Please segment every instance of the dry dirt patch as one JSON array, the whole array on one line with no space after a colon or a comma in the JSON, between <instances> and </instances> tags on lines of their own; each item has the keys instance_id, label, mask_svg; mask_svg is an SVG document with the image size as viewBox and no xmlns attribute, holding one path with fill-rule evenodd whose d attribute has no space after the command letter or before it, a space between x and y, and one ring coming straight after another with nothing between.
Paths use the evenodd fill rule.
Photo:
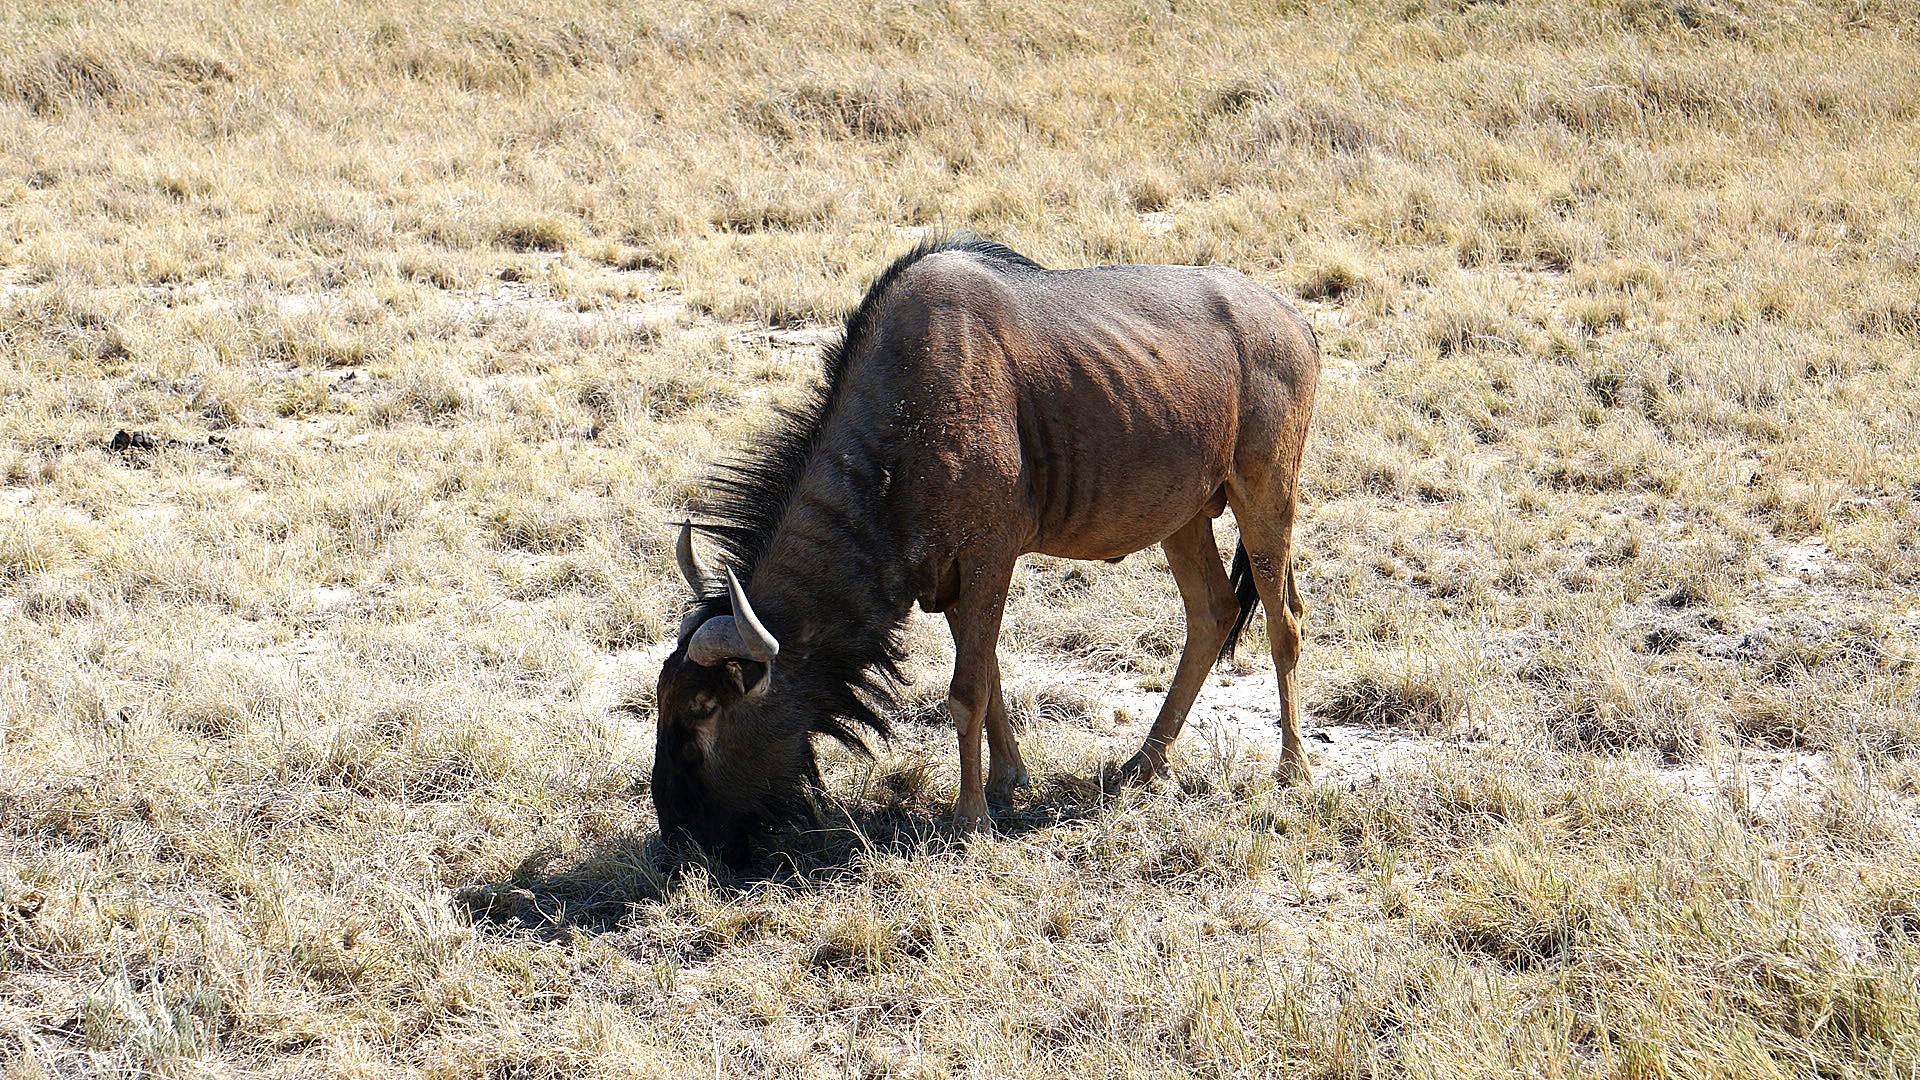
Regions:
<instances>
[{"instance_id":1,"label":"dry dirt patch","mask_svg":"<svg viewBox=\"0 0 1920 1080\"><path fill-rule=\"evenodd\" d=\"M1203 5L480 7L443 5L5 11L0 78L0 889L0 1073L40 1075L830 1076L1911 1075L1920 1020L1913 801L1920 786L1917 218L1909 165L1920 109L1909 11L1875 3L1342 3L1259 18ZM715 462L812 376L820 341L872 272L923 232L964 223L1050 263L1223 262L1302 299L1327 357L1297 539L1310 608L1303 686L1320 783L1273 786L1270 679L1256 627L1238 669L1209 684L1170 781L1139 791L1102 782L1145 731L1182 639L1170 579L1152 551L1110 568L1028 559L1005 625L1011 696L1037 776L992 837L954 838L943 627L918 621L893 743L829 761L831 821L746 878L659 875L647 796L652 671L681 601L667 528ZM137 454L107 450L119 430L153 437ZM455 903L476 885L504 905Z\"/></svg>"}]
</instances>

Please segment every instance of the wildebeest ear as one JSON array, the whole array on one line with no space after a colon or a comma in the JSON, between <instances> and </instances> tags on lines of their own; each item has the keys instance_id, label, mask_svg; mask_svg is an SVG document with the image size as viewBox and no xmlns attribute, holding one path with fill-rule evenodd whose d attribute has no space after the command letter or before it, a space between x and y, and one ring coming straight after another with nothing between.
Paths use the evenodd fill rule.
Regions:
<instances>
[{"instance_id":1,"label":"wildebeest ear","mask_svg":"<svg viewBox=\"0 0 1920 1080\"><path fill-rule=\"evenodd\" d=\"M746 698L755 698L764 693L770 680L771 664L742 659L728 660L726 665L727 671L736 689Z\"/></svg>"}]
</instances>

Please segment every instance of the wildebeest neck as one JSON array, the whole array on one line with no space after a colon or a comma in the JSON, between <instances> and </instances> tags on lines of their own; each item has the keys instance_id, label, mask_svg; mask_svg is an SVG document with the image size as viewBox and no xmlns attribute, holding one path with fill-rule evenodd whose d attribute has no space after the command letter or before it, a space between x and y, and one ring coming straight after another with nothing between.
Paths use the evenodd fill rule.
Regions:
<instances>
[{"instance_id":1,"label":"wildebeest neck","mask_svg":"<svg viewBox=\"0 0 1920 1080\"><path fill-rule=\"evenodd\" d=\"M905 617L913 598L913 565L918 545L892 504L896 469L895 434L885 416L876 416L891 390L882 385L867 385L843 394L823 424L819 438L750 578L750 592L809 648L838 637L889 636Z\"/></svg>"},{"instance_id":2,"label":"wildebeest neck","mask_svg":"<svg viewBox=\"0 0 1920 1080\"><path fill-rule=\"evenodd\" d=\"M891 356L879 325L891 288L916 264L931 254L956 251L1011 267L1037 269L1032 262L998 245L972 239L952 239L926 244L896 261L871 287L847 321L842 341L826 353L823 384L795 404L783 407L771 430L733 459L715 479L710 497L696 509L745 582L755 610L783 646L775 686L811 700L814 730L852 741L851 728L886 729L879 710L901 655L898 633L925 573L921 537L904 530L913 517L894 512L902 479L897 466L903 440L899 357ZM722 611L720 596L706 597L708 610Z\"/></svg>"}]
</instances>

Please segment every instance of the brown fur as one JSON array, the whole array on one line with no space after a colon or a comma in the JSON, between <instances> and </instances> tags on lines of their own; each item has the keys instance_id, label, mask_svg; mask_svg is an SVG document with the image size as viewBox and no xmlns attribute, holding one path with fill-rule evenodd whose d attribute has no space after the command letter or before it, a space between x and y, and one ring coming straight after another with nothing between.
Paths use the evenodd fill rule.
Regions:
<instances>
[{"instance_id":1,"label":"brown fur","mask_svg":"<svg viewBox=\"0 0 1920 1080\"><path fill-rule=\"evenodd\" d=\"M1290 584L1290 539L1300 464L1318 372L1318 350L1307 324L1276 293L1225 267L1128 266L1056 271L1000 261L965 248L932 249L893 271L863 307L862 341L849 338L834 392L781 513L744 577L753 608L784 646L773 670L800 665L836 624L822 599L823 560L849 507L874 503L859 477L878 474L902 578L899 600L946 613L957 651L949 704L958 728L962 774L955 820L964 827L988 823L987 792L1002 797L1027 778L1002 702L995 645L1014 562L1026 551L1079 559L1114 559L1161 542L1184 601L1188 639L1165 704L1127 773L1142 778L1165 770L1166 753L1241 609L1215 547L1211 519L1232 507L1261 599L1266 602L1282 704L1284 769L1305 775L1294 694L1301 604ZM992 762L983 778L979 751L984 733ZM662 702L673 692L663 671ZM875 461L865 472L846 463Z\"/></svg>"}]
</instances>

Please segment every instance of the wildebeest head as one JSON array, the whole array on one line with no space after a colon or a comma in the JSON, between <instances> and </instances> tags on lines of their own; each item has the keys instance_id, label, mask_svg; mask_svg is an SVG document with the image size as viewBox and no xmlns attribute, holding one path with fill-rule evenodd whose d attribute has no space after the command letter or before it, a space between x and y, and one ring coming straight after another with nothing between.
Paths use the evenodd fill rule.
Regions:
<instances>
[{"instance_id":1,"label":"wildebeest head","mask_svg":"<svg viewBox=\"0 0 1920 1080\"><path fill-rule=\"evenodd\" d=\"M651 791L663 838L676 845L691 841L733 865L744 861L752 834L805 815L807 787L818 781L807 695L787 692L777 660L781 644L758 619L740 583L729 568L726 597L701 603L682 620L676 648L663 665L657 692L657 739ZM677 551L681 572L698 596L704 579L691 553L691 527L683 527Z\"/></svg>"}]
</instances>

